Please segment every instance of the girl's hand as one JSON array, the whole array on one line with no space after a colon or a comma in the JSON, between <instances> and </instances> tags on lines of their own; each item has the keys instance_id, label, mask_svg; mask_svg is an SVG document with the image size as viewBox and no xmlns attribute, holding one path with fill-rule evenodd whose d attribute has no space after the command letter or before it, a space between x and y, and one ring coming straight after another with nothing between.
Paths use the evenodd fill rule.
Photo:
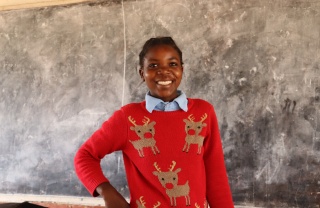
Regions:
<instances>
[{"instance_id":1,"label":"girl's hand","mask_svg":"<svg viewBox=\"0 0 320 208\"><path fill-rule=\"evenodd\" d=\"M128 203L120 193L108 182L107 182L99 185L96 189L97 192L101 195L105 202L105 207L108 208L129 208L130 206Z\"/></svg>"}]
</instances>

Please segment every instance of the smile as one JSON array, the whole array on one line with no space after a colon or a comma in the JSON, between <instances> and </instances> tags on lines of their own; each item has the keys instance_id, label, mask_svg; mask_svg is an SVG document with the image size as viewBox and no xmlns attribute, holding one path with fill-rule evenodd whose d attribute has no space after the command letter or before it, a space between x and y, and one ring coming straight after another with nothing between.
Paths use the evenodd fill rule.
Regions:
<instances>
[{"instance_id":1,"label":"smile","mask_svg":"<svg viewBox=\"0 0 320 208\"><path fill-rule=\"evenodd\" d=\"M172 83L172 81L158 81L157 84L162 85L168 85Z\"/></svg>"}]
</instances>

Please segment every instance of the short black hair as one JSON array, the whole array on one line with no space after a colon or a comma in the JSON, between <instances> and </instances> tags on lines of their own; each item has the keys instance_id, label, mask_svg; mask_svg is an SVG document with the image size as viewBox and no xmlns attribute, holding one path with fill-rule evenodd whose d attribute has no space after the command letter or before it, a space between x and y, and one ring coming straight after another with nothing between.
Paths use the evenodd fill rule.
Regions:
<instances>
[{"instance_id":1,"label":"short black hair","mask_svg":"<svg viewBox=\"0 0 320 208\"><path fill-rule=\"evenodd\" d=\"M182 56L182 52L177 45L174 40L170 37L158 37L154 38L151 38L144 43L142 50L139 55L139 63L140 67L143 67L143 60L145 56L149 50L151 48L155 46L162 45L166 45L170 46L176 50L177 51L180 58L181 64L183 64Z\"/></svg>"}]
</instances>

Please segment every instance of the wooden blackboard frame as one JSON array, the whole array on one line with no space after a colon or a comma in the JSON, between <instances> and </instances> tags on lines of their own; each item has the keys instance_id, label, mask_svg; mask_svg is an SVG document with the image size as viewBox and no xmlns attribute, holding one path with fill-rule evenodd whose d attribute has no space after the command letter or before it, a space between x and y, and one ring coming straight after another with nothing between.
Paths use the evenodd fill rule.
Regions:
<instances>
[{"instance_id":1,"label":"wooden blackboard frame","mask_svg":"<svg viewBox=\"0 0 320 208\"><path fill-rule=\"evenodd\" d=\"M0 11L11 10L21 9L34 8L43 7L60 5L73 4L77 3L88 2L93 1L91 0L9 0L11 1L5 0L0 0Z\"/></svg>"}]
</instances>

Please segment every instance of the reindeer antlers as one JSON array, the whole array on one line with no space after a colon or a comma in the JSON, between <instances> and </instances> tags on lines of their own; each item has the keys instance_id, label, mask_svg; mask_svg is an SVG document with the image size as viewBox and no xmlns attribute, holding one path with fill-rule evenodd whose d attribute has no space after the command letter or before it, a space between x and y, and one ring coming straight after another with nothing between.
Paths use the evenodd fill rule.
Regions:
<instances>
[{"instance_id":1,"label":"reindeer antlers","mask_svg":"<svg viewBox=\"0 0 320 208\"><path fill-rule=\"evenodd\" d=\"M147 125L150 121L150 119L148 117L144 116L145 120L144 118L143 121L144 125Z\"/></svg>"},{"instance_id":2,"label":"reindeer antlers","mask_svg":"<svg viewBox=\"0 0 320 208\"><path fill-rule=\"evenodd\" d=\"M207 118L207 114L205 113L202 117L201 115L201 119L200 122L202 122ZM195 119L193 115L194 114L192 114L188 116L188 119L193 122L194 122L194 118Z\"/></svg>"},{"instance_id":3,"label":"reindeer antlers","mask_svg":"<svg viewBox=\"0 0 320 208\"><path fill-rule=\"evenodd\" d=\"M158 208L161 204L158 200L157 204L154 205L153 208Z\"/></svg>"},{"instance_id":4,"label":"reindeer antlers","mask_svg":"<svg viewBox=\"0 0 320 208\"><path fill-rule=\"evenodd\" d=\"M172 165L170 165L169 171L173 171L174 167L175 167L176 163L175 161L172 161Z\"/></svg>"},{"instance_id":5,"label":"reindeer antlers","mask_svg":"<svg viewBox=\"0 0 320 208\"><path fill-rule=\"evenodd\" d=\"M146 202L145 202L143 198L145 196L141 196L139 199L140 202L143 207L145 207ZM153 208L157 208L162 204L158 201L157 200L157 204L154 205Z\"/></svg>"},{"instance_id":6,"label":"reindeer antlers","mask_svg":"<svg viewBox=\"0 0 320 208\"><path fill-rule=\"evenodd\" d=\"M144 124L145 127L150 121L150 119L148 117L144 116L144 119L142 121ZM135 126L137 126L136 122L130 115L128 118L131 123Z\"/></svg>"},{"instance_id":7,"label":"reindeer antlers","mask_svg":"<svg viewBox=\"0 0 320 208\"><path fill-rule=\"evenodd\" d=\"M139 199L139 200L143 206L147 203L143 200L143 196L142 195Z\"/></svg>"},{"instance_id":8,"label":"reindeer antlers","mask_svg":"<svg viewBox=\"0 0 320 208\"><path fill-rule=\"evenodd\" d=\"M199 122L203 122L207 117L207 114L206 113L202 116L201 117L201 121Z\"/></svg>"},{"instance_id":9,"label":"reindeer antlers","mask_svg":"<svg viewBox=\"0 0 320 208\"><path fill-rule=\"evenodd\" d=\"M161 172L161 170L157 163L158 162L154 162L154 166L158 172Z\"/></svg>"},{"instance_id":10,"label":"reindeer antlers","mask_svg":"<svg viewBox=\"0 0 320 208\"><path fill-rule=\"evenodd\" d=\"M158 172L162 172L160 168L157 163L158 162L154 162L154 166ZM175 161L172 161L172 164L170 166L169 171L173 171L174 167L175 167L176 163Z\"/></svg>"},{"instance_id":11,"label":"reindeer antlers","mask_svg":"<svg viewBox=\"0 0 320 208\"><path fill-rule=\"evenodd\" d=\"M192 114L188 116L188 118L190 121L194 121L195 118L194 118L193 114Z\"/></svg>"},{"instance_id":12,"label":"reindeer antlers","mask_svg":"<svg viewBox=\"0 0 320 208\"><path fill-rule=\"evenodd\" d=\"M137 126L136 122L130 115L128 118L131 123L135 126Z\"/></svg>"}]
</instances>

